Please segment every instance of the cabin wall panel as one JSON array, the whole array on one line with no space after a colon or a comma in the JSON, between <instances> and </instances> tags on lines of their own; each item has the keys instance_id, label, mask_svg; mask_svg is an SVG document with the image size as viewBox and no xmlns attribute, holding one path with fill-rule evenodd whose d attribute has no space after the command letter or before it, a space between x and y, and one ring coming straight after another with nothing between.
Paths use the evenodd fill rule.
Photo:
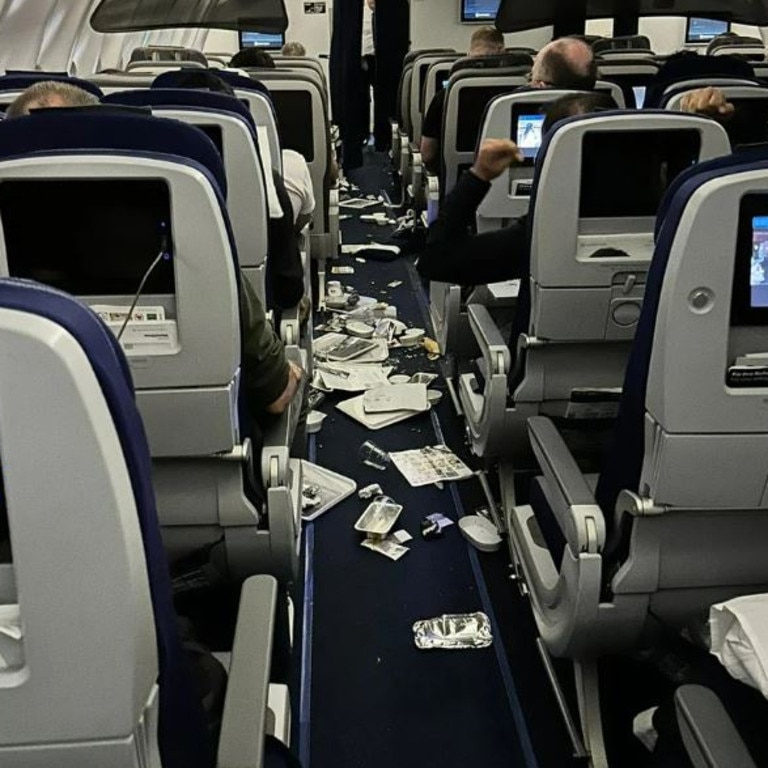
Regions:
<instances>
[{"instance_id":1,"label":"cabin wall panel","mask_svg":"<svg viewBox=\"0 0 768 768\"><path fill-rule=\"evenodd\" d=\"M411 0L410 12L411 22L411 48L452 47L459 51L467 51L470 37L477 25L460 23L460 7L459 0ZM539 48L551 40L552 26L538 29L504 35L506 46L520 45ZM445 7L450 5L450 13Z\"/></svg>"}]
</instances>

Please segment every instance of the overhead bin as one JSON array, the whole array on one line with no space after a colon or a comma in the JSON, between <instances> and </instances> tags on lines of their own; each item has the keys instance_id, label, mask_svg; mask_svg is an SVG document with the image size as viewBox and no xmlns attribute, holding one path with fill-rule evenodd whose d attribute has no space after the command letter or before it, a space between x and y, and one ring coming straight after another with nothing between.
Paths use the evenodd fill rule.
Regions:
<instances>
[{"instance_id":1,"label":"overhead bin","mask_svg":"<svg viewBox=\"0 0 768 768\"><path fill-rule=\"evenodd\" d=\"M629 0L548 0L540 0L535 3L527 3L520 0L501 0L495 25L503 32L510 33L549 25L565 15L573 18L579 16L585 19L624 17L631 13L640 16L692 16L710 18L757 26L768 26L768 0Z\"/></svg>"},{"instance_id":2,"label":"overhead bin","mask_svg":"<svg viewBox=\"0 0 768 768\"><path fill-rule=\"evenodd\" d=\"M289 25L284 0L192 0L170 3L166 0L102 0L90 18L90 24L95 31L102 33L118 33L170 28L211 28L270 33L283 33Z\"/></svg>"}]
</instances>

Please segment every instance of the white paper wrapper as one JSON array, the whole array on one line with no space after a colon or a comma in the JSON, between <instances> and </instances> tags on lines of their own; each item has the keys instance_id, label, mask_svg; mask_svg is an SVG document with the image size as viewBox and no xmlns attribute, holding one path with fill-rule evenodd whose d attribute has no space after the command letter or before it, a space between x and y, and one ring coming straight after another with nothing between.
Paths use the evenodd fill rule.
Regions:
<instances>
[{"instance_id":1,"label":"white paper wrapper","mask_svg":"<svg viewBox=\"0 0 768 768\"><path fill-rule=\"evenodd\" d=\"M768 698L768 594L744 596L711 606L709 620L711 636L711 651L725 667L732 677L759 690Z\"/></svg>"}]
</instances>

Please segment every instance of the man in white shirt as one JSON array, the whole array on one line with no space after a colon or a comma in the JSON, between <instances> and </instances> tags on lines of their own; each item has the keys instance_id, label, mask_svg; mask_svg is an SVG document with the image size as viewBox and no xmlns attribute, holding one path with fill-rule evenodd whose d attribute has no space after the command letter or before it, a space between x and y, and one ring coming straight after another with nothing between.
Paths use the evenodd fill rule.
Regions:
<instances>
[{"instance_id":1,"label":"man in white shirt","mask_svg":"<svg viewBox=\"0 0 768 768\"><path fill-rule=\"evenodd\" d=\"M283 181L293 209L293 218L296 231L301 231L311 220L315 207L315 201L310 173L306 160L299 152L285 148L282 152L283 166Z\"/></svg>"}]
</instances>

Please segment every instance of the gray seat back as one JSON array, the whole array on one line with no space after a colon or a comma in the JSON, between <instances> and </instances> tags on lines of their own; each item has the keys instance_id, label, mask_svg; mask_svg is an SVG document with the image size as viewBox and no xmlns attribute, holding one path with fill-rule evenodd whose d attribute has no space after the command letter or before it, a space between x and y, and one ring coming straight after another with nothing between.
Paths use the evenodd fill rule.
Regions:
<instances>
[{"instance_id":1,"label":"gray seat back","mask_svg":"<svg viewBox=\"0 0 768 768\"><path fill-rule=\"evenodd\" d=\"M730 153L730 144L720 124L698 116L658 112L612 112L574 118L555 127L548 137L538 165L531 221L530 262L531 305L525 354L518 356L520 382L514 394L515 402L543 403L542 412L554 415L574 414L574 391L580 388L620 388L630 343L637 327L649 265L653 253L655 213L665 187L689 164ZM604 415L615 413L615 395L605 397L614 403ZM625 193L617 195L613 184L622 184Z\"/></svg>"},{"instance_id":2,"label":"gray seat back","mask_svg":"<svg viewBox=\"0 0 768 768\"><path fill-rule=\"evenodd\" d=\"M66 768L96 765L136 768L146 765L146 755L157 755L158 675L155 628L138 516L131 481L112 416L88 358L75 338L53 321L31 313L4 308L0 310L0 360L24 363L0 365L0 410L2 425L2 474L14 561L0 565L0 605L20 603L23 634L13 655L4 645L5 668L0 671L0 764L12 768L54 765ZM43 440L29 442L30 429L48 436Z\"/></svg>"}]
</instances>

